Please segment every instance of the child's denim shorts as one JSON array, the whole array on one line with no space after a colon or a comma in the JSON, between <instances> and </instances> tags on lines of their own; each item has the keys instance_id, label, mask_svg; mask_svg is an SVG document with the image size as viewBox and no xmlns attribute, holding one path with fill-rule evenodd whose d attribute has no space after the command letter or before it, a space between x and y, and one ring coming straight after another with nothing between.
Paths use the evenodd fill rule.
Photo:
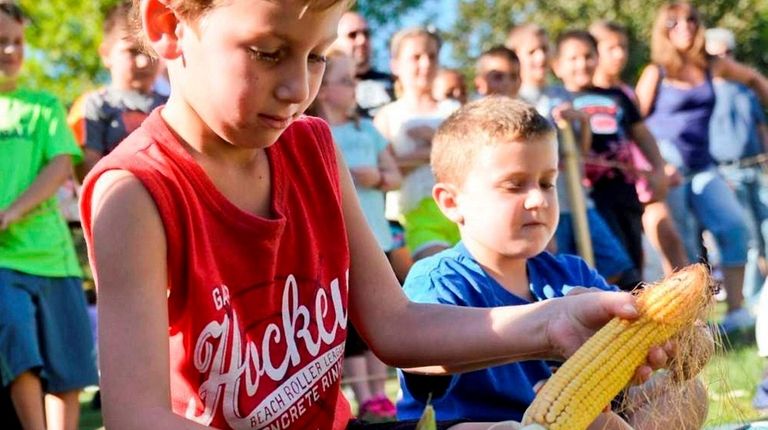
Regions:
<instances>
[{"instance_id":1,"label":"child's denim shorts","mask_svg":"<svg viewBox=\"0 0 768 430\"><path fill-rule=\"evenodd\" d=\"M5 387L25 371L33 371L39 374L46 392L55 393L70 391L99 383L95 360L95 349L89 325L81 279L76 277L41 277L0 267L0 377Z\"/></svg>"}]
</instances>

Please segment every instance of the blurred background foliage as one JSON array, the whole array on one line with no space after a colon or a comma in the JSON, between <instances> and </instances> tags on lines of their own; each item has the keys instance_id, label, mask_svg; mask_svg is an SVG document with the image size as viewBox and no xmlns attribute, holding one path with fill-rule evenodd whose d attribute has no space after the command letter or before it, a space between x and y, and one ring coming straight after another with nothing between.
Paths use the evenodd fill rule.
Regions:
<instances>
[{"instance_id":1,"label":"blurred background foliage","mask_svg":"<svg viewBox=\"0 0 768 430\"><path fill-rule=\"evenodd\" d=\"M465 72L471 76L473 60L479 53L495 44L504 42L508 30L514 25L526 22L535 22L547 30L552 41L562 30L586 28L594 21L605 19L617 22L627 27L630 34L630 58L625 78L629 82L635 82L642 68L649 60L650 35L652 24L659 7L668 2L656 0L500 0L458 0L458 17L453 27L447 30L444 35L452 46L454 57ZM722 26L734 31L737 40L736 57L766 73L768 69L768 17L768 0L709 0L693 2L702 16L704 24L708 27Z\"/></svg>"},{"instance_id":2,"label":"blurred background foliage","mask_svg":"<svg viewBox=\"0 0 768 430\"><path fill-rule=\"evenodd\" d=\"M427 16L436 17L446 12L441 6L459 8L451 13L457 17L451 27L440 29L449 46L453 63L461 68L471 77L474 58L481 52L494 44L503 42L511 25L529 21L539 23L548 30L552 38L565 29L584 28L599 18L614 20L626 26L630 30L631 54L626 79L632 83L648 59L648 43L651 24L658 7L665 2L656 0L441 0L356 0L354 7L370 19L373 28L396 25L402 16L425 5L430 7ZM86 90L107 82L108 76L101 66L97 51L101 38L103 13L118 0L22 0L21 4L31 19L27 32L28 51L23 78L23 85L49 90L58 95L64 103L70 103ZM768 0L710 0L695 3L702 14L706 25L727 27L735 32L737 39L737 57L764 72L768 70Z\"/></svg>"}]
</instances>

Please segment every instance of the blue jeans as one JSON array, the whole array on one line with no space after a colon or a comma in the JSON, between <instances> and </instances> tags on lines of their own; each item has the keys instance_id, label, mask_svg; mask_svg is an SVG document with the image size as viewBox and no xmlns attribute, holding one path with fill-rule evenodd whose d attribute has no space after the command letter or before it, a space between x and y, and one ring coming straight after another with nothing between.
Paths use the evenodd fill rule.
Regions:
<instances>
[{"instance_id":1,"label":"blue jeans","mask_svg":"<svg viewBox=\"0 0 768 430\"><path fill-rule=\"evenodd\" d=\"M595 208L587 208L588 225L594 251L595 267L602 276L607 278L618 277L633 269L634 265L623 245L615 236L608 225L602 218ZM568 212L562 212L555 234L558 248L557 253L578 254L575 241L575 234L572 223L572 215Z\"/></svg>"},{"instance_id":2,"label":"blue jeans","mask_svg":"<svg viewBox=\"0 0 768 430\"><path fill-rule=\"evenodd\" d=\"M698 234L700 227L710 231L715 238L721 254L721 264L725 267L735 267L744 265L747 260L747 251L749 239L749 231L742 208L735 194L714 167L686 176L683 184L670 190L667 201L686 248L690 261L700 261L699 248L700 238Z\"/></svg>"},{"instance_id":3,"label":"blue jeans","mask_svg":"<svg viewBox=\"0 0 768 430\"><path fill-rule=\"evenodd\" d=\"M765 280L759 269L758 262L759 258L768 256L768 175L758 166L751 167L723 166L718 169L727 182L733 189L745 213L751 238L749 245L749 253L745 272L744 289L744 297L749 301L755 301Z\"/></svg>"}]
</instances>

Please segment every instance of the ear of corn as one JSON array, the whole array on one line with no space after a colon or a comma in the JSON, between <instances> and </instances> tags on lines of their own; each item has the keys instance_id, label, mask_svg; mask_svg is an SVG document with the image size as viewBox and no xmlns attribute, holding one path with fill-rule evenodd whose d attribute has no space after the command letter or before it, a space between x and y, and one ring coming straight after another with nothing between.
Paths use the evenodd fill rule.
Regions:
<instances>
[{"instance_id":1,"label":"ear of corn","mask_svg":"<svg viewBox=\"0 0 768 430\"><path fill-rule=\"evenodd\" d=\"M637 300L640 319L630 321L614 318L585 343L546 383L526 412L522 424L538 423L551 430L564 429L575 430L586 429L619 392L630 382L636 370L645 360L650 347L664 343L682 329L694 324L711 302L710 283L707 268L697 263L672 275L658 284L649 286L639 293Z\"/></svg>"}]
</instances>

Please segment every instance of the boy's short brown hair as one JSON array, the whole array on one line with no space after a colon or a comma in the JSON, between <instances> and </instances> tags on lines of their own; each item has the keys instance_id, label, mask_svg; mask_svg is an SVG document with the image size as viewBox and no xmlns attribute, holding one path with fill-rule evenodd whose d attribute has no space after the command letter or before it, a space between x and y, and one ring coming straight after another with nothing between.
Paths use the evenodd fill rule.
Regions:
<instances>
[{"instance_id":1,"label":"boy's short brown hair","mask_svg":"<svg viewBox=\"0 0 768 430\"><path fill-rule=\"evenodd\" d=\"M501 58L506 60L513 64L517 64L519 66L520 63L517 54L511 49L504 45L495 45L482 53L476 60L476 73L482 73L483 60L490 57Z\"/></svg>"},{"instance_id":2,"label":"boy's short brown hair","mask_svg":"<svg viewBox=\"0 0 768 430\"><path fill-rule=\"evenodd\" d=\"M483 147L503 144L513 141L529 141L554 138L554 129L550 122L536 111L534 107L524 102L503 96L490 96L467 104L455 112L444 121L438 129L433 139L431 154L431 167L437 181L458 184L462 183L477 154Z\"/></svg>"},{"instance_id":3,"label":"boy's short brown hair","mask_svg":"<svg viewBox=\"0 0 768 430\"><path fill-rule=\"evenodd\" d=\"M20 5L14 0L0 0L0 12L6 15L19 24L25 24L27 20L27 17Z\"/></svg>"},{"instance_id":4,"label":"boy's short brown hair","mask_svg":"<svg viewBox=\"0 0 768 430\"><path fill-rule=\"evenodd\" d=\"M560 34L556 40L554 57L559 59L562 46L565 42L573 40L579 41L589 46L595 54L598 52L598 43L594 36L585 30L576 29L578 30L569 30Z\"/></svg>"},{"instance_id":5,"label":"boy's short brown hair","mask_svg":"<svg viewBox=\"0 0 768 430\"><path fill-rule=\"evenodd\" d=\"M131 14L132 4L130 0L122 0L106 11L103 26L103 43L109 44L113 42L115 36L123 32L130 32L131 28Z\"/></svg>"}]
</instances>

